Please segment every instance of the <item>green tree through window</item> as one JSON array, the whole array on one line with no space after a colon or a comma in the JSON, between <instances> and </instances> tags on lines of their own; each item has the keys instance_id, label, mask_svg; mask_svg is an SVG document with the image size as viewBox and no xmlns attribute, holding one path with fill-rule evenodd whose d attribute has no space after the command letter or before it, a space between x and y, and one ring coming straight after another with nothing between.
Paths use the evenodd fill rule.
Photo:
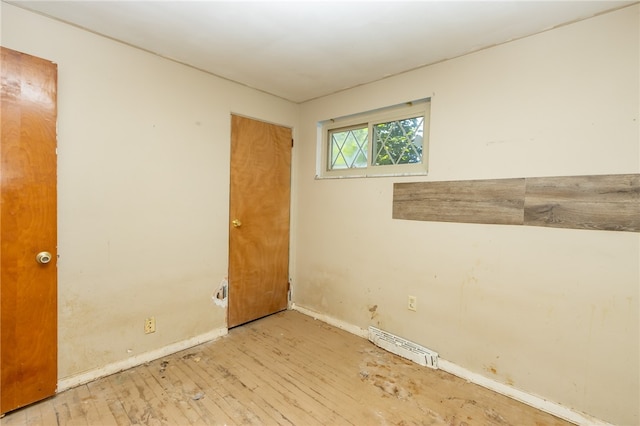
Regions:
<instances>
[{"instance_id":1,"label":"green tree through window","mask_svg":"<svg viewBox=\"0 0 640 426\"><path fill-rule=\"evenodd\" d=\"M384 165L407 164L419 163L422 161L423 139L423 117L416 117L406 119L376 124L373 126L374 132L373 139L373 143L375 158L373 165Z\"/></svg>"}]
</instances>

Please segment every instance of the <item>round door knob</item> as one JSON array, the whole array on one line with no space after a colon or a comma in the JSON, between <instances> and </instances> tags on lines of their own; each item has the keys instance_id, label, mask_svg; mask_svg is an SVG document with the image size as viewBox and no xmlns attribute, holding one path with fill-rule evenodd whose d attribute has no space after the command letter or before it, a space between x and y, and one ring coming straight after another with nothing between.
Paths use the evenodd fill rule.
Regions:
<instances>
[{"instance_id":1,"label":"round door knob","mask_svg":"<svg viewBox=\"0 0 640 426\"><path fill-rule=\"evenodd\" d=\"M52 258L52 257L51 253L44 251L37 254L36 257L37 262L41 264L46 264L50 262Z\"/></svg>"},{"instance_id":2,"label":"round door knob","mask_svg":"<svg viewBox=\"0 0 640 426\"><path fill-rule=\"evenodd\" d=\"M233 227L237 228L241 226L242 224L240 220L236 219L235 218L232 222Z\"/></svg>"}]
</instances>

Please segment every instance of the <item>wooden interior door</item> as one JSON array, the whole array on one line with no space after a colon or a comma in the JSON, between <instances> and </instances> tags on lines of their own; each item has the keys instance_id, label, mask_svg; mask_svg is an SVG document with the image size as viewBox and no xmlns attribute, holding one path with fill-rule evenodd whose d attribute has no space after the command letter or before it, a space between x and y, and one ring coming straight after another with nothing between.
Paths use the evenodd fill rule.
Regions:
<instances>
[{"instance_id":1,"label":"wooden interior door","mask_svg":"<svg viewBox=\"0 0 640 426\"><path fill-rule=\"evenodd\" d=\"M55 394L57 382L57 310L56 235L56 168L57 66L51 62L1 47L1 137L0 160L1 167L0 244L1 271L0 276L0 406L2 414Z\"/></svg>"},{"instance_id":2,"label":"wooden interior door","mask_svg":"<svg viewBox=\"0 0 640 426\"><path fill-rule=\"evenodd\" d=\"M285 309L288 303L288 289L290 196L292 129L239 116L233 114L231 133L230 221L229 226L229 282L228 327L233 327Z\"/></svg>"}]
</instances>

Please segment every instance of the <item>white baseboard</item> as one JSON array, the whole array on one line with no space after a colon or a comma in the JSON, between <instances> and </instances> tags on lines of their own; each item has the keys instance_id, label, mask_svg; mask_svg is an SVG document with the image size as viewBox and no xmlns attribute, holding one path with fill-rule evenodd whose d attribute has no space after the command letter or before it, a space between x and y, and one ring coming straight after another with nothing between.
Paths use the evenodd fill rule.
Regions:
<instances>
[{"instance_id":1,"label":"white baseboard","mask_svg":"<svg viewBox=\"0 0 640 426\"><path fill-rule=\"evenodd\" d=\"M76 375L58 380L57 387L57 393L95 380L163 357L221 337L228 333L228 328L219 328L204 334L151 351L136 355L126 359Z\"/></svg>"},{"instance_id":2,"label":"white baseboard","mask_svg":"<svg viewBox=\"0 0 640 426\"><path fill-rule=\"evenodd\" d=\"M560 418L578 425L601 426L613 426L611 424L582 413L576 411L538 396L526 392L470 371L458 365L440 358L438 362L439 369L478 385L503 395Z\"/></svg>"},{"instance_id":3,"label":"white baseboard","mask_svg":"<svg viewBox=\"0 0 640 426\"><path fill-rule=\"evenodd\" d=\"M446 360L439 358L438 363L438 368L444 371L468 381L528 405L532 407L578 425L601 426L612 426L611 424L582 413L573 410L535 395L520 390L473 372ZM290 308L321 321L339 328L366 339L369 336L367 330L326 315L302 307L292 303Z\"/></svg>"},{"instance_id":4,"label":"white baseboard","mask_svg":"<svg viewBox=\"0 0 640 426\"><path fill-rule=\"evenodd\" d=\"M363 338L368 338L368 330L364 329L329 316L324 314L319 313L297 305L294 303L291 304L291 309L297 311L313 318L349 332Z\"/></svg>"}]
</instances>

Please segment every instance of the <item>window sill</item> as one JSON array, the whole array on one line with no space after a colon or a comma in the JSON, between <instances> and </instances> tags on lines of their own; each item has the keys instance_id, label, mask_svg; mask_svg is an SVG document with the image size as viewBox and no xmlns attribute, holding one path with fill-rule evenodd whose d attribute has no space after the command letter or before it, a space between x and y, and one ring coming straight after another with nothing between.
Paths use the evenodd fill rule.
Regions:
<instances>
[{"instance_id":1,"label":"window sill","mask_svg":"<svg viewBox=\"0 0 640 426\"><path fill-rule=\"evenodd\" d=\"M347 179L364 178L380 178L399 177L422 176L427 176L429 172L423 171L421 172L392 173L380 174L374 174L340 175L336 174L326 175L317 175L313 178L316 180Z\"/></svg>"}]
</instances>

